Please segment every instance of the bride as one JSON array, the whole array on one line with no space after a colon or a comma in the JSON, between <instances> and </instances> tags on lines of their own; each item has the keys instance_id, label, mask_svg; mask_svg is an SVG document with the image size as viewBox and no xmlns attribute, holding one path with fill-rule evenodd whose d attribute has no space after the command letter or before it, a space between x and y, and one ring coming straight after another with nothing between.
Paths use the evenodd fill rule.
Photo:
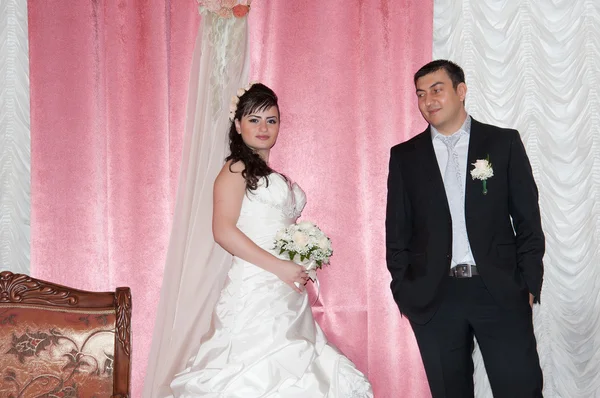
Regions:
<instances>
[{"instance_id":1,"label":"bride","mask_svg":"<svg viewBox=\"0 0 600 398\"><path fill-rule=\"evenodd\" d=\"M172 380L170 387L175 397L266 398L328 398L373 397L371 386L363 374L327 340L319 325L314 321L305 288L308 276L303 267L279 257L272 249L275 235L278 230L295 222L307 200L301 188L268 166L269 154L277 139L280 124L277 98L274 91L257 82L245 90L233 103L229 136L231 153L214 183L213 230L215 241L233 255L233 262L213 315L210 332L203 338L198 351Z\"/></svg>"}]
</instances>

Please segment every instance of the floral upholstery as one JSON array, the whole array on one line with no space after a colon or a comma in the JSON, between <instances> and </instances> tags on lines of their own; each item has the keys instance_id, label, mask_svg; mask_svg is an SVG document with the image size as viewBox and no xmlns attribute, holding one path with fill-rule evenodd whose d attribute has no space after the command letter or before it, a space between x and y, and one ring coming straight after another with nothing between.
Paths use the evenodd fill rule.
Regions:
<instances>
[{"instance_id":1,"label":"floral upholstery","mask_svg":"<svg viewBox=\"0 0 600 398\"><path fill-rule=\"evenodd\" d=\"M75 312L47 310L36 308L0 308L0 351L2 355L2 371L0 385L0 396L7 397L30 396L34 397L43 396L71 397L86 396L110 397L112 393L112 376L114 353L115 327L115 312Z\"/></svg>"},{"instance_id":2,"label":"floral upholstery","mask_svg":"<svg viewBox=\"0 0 600 398\"><path fill-rule=\"evenodd\" d=\"M0 398L35 397L128 397L129 378L129 347L127 353L126 364L118 366L127 375L117 375L115 363L116 350L122 359L124 350L119 344L125 339L129 344L128 334L121 331L123 311L117 310L116 299L111 308L102 303L97 309L89 298L95 294L104 295L115 293L92 293L71 290L62 304L41 303L40 298L33 304L31 298L19 296L20 302L7 298L7 294L3 294L2 277L7 275L3 272L0 276ZM126 378L125 391L115 391L115 375ZM88 294L88 301L76 293ZM30 281L38 281L25 276ZM124 317L130 317L130 311Z\"/></svg>"}]
</instances>

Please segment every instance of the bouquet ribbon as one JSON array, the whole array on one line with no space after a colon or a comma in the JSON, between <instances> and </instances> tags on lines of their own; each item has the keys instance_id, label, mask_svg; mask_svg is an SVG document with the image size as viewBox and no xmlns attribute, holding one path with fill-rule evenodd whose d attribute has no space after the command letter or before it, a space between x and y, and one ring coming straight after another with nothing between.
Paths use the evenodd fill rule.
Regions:
<instances>
[{"instance_id":1,"label":"bouquet ribbon","mask_svg":"<svg viewBox=\"0 0 600 398\"><path fill-rule=\"evenodd\" d=\"M314 301L311 305L311 306L317 303L320 293L320 284L317 275L316 268L317 270L317 265L315 260L310 260L305 264L303 264L307 270L308 271L308 275L309 277L315 284L317 288L317 293Z\"/></svg>"}]
</instances>

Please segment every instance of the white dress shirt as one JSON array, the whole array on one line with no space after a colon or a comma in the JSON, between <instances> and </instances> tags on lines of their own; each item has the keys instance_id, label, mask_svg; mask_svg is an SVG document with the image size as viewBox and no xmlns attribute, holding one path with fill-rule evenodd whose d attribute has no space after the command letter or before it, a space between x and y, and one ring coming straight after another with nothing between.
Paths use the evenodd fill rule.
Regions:
<instances>
[{"instance_id":1,"label":"white dress shirt","mask_svg":"<svg viewBox=\"0 0 600 398\"><path fill-rule=\"evenodd\" d=\"M465 121L459 130L451 135L459 134L460 137L454 148L459 157L459 164L461 175L461 180L463 183L461 187L463 199L464 202L467 172L468 150L470 137L471 123L471 118L468 114ZM448 150L446 145L439 138L444 136L431 125L431 129L432 141L435 153L442 178L443 180L448 159ZM461 258L455 258L453 253L451 264L451 268L458 264L465 263L474 265L475 263L471 248L467 237L468 252ZM466 219L456 220L452 221L461 223L466 231ZM459 235L458 239L465 239Z\"/></svg>"}]
</instances>

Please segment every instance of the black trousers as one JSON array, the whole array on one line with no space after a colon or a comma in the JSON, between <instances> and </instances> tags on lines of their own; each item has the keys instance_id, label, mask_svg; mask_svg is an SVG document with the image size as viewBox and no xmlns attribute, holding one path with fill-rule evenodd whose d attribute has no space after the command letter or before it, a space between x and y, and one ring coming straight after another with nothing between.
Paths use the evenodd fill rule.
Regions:
<instances>
[{"instance_id":1,"label":"black trousers","mask_svg":"<svg viewBox=\"0 0 600 398\"><path fill-rule=\"evenodd\" d=\"M542 397L543 376L540 368L532 322L532 313L528 302L524 298L522 307L509 310L499 306L489 293L480 276L460 279L449 277L442 304L434 316L427 324L421 325L411 323L421 354L433 398L463 398L474 397L472 352L474 347L473 336L477 339L483 358L489 381L495 398L523 398Z\"/></svg>"}]
</instances>

